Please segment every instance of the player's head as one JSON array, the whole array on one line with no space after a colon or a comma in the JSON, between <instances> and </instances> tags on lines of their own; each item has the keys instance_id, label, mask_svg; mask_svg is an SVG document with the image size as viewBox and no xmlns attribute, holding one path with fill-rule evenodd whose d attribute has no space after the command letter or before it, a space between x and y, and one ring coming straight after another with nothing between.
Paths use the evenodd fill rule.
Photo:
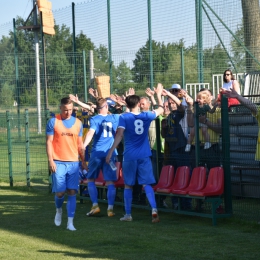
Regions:
<instances>
[{"instance_id":1,"label":"player's head","mask_svg":"<svg viewBox=\"0 0 260 260\"><path fill-rule=\"evenodd\" d=\"M169 105L168 100L163 103L164 111L163 115L166 116L170 114Z\"/></svg>"},{"instance_id":2,"label":"player's head","mask_svg":"<svg viewBox=\"0 0 260 260\"><path fill-rule=\"evenodd\" d=\"M70 118L73 111L73 103L70 99L69 97L64 97L66 98L62 98L60 102L61 117L64 119L68 119Z\"/></svg>"},{"instance_id":3,"label":"player's head","mask_svg":"<svg viewBox=\"0 0 260 260\"><path fill-rule=\"evenodd\" d=\"M211 98L209 94L209 92L205 91L200 91L202 92L198 92L196 100L200 105L206 104L210 104L211 100Z\"/></svg>"},{"instance_id":4,"label":"player's head","mask_svg":"<svg viewBox=\"0 0 260 260\"><path fill-rule=\"evenodd\" d=\"M105 109L108 110L108 106L107 101L105 98L97 98L96 103L97 110L100 111L101 109Z\"/></svg>"},{"instance_id":5,"label":"player's head","mask_svg":"<svg viewBox=\"0 0 260 260\"><path fill-rule=\"evenodd\" d=\"M223 81L226 83L232 81L230 80L234 80L234 77L231 70L229 69L228 69L224 71L223 76Z\"/></svg>"},{"instance_id":6,"label":"player's head","mask_svg":"<svg viewBox=\"0 0 260 260\"><path fill-rule=\"evenodd\" d=\"M136 107L136 105L137 107L140 101L140 97L136 95L129 95L131 96L127 96L125 100L126 103L128 108L131 109Z\"/></svg>"},{"instance_id":7,"label":"player's head","mask_svg":"<svg viewBox=\"0 0 260 260\"><path fill-rule=\"evenodd\" d=\"M150 105L150 101L148 97L141 97L140 100L140 107L141 111L149 111Z\"/></svg>"},{"instance_id":8,"label":"player's head","mask_svg":"<svg viewBox=\"0 0 260 260\"><path fill-rule=\"evenodd\" d=\"M169 98L168 99L168 105L170 112L177 110L177 105L173 99Z\"/></svg>"}]
</instances>

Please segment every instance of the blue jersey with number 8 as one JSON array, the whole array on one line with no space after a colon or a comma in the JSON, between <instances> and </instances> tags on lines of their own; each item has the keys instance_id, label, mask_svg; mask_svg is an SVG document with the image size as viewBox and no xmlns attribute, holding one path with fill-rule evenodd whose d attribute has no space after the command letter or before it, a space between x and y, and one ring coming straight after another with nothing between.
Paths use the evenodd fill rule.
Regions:
<instances>
[{"instance_id":1,"label":"blue jersey with number 8","mask_svg":"<svg viewBox=\"0 0 260 260\"><path fill-rule=\"evenodd\" d=\"M148 137L148 132L150 125L151 121L156 118L156 114L153 110L153 112L144 112L137 114L129 113L125 113L120 116L118 128L125 128L124 135L124 161L128 161L133 160L144 158L151 156L151 151L149 142Z\"/></svg>"}]
</instances>

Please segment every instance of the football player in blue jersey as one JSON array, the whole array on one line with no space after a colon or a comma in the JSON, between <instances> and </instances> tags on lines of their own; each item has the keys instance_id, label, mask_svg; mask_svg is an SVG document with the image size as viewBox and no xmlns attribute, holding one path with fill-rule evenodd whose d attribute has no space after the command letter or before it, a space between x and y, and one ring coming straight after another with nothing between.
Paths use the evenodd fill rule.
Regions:
<instances>
[{"instance_id":1,"label":"football player in blue jersey","mask_svg":"<svg viewBox=\"0 0 260 260\"><path fill-rule=\"evenodd\" d=\"M86 147L94 137L88 167L88 171L87 175L88 189L91 200L93 205L90 211L87 215L90 216L99 213L100 209L98 205L98 194L97 189L95 185L95 180L98 176L101 168L108 190L107 194L108 204L108 208L107 213L109 217L114 216L113 207L115 199L116 192L114 182L117 180L116 171L111 168L109 164L106 164L105 159L109 150L114 142L114 138L118 124L119 120L119 114L108 114L109 107L106 99L102 98L98 98L96 104L96 108L99 114L90 118L90 127L85 139L84 143L84 147ZM117 151L115 150L111 156L111 160L115 162Z\"/></svg>"},{"instance_id":2,"label":"football player in blue jersey","mask_svg":"<svg viewBox=\"0 0 260 260\"><path fill-rule=\"evenodd\" d=\"M108 163L112 157L115 149L124 136L124 145L123 174L125 183L124 196L125 209L126 213L120 220L123 221L132 221L131 211L132 195L132 188L135 183L137 178L138 183L143 186L148 200L152 208L152 222L154 223L159 222L159 218L153 188L152 190L151 184L155 183L150 157L151 155L151 151L148 138L148 131L151 121L164 112L161 96L163 88L160 82L155 90L158 98L158 108L152 111L142 112L140 114L140 97L136 95L131 95L126 98L125 101L130 112L122 114L119 119L119 123L115 140L106 158L106 162Z\"/></svg>"}]
</instances>

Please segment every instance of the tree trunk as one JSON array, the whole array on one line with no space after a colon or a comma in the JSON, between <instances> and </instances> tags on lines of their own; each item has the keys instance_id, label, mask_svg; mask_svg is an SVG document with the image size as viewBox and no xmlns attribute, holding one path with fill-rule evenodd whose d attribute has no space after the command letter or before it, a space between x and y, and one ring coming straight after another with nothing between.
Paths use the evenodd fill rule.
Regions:
<instances>
[{"instance_id":1,"label":"tree trunk","mask_svg":"<svg viewBox=\"0 0 260 260\"><path fill-rule=\"evenodd\" d=\"M260 62L260 15L259 0L241 0L243 15L244 35L244 39L245 45L249 50L254 57ZM254 61L250 54L246 53L246 68L247 72L259 70L259 66L256 61Z\"/></svg>"}]
</instances>

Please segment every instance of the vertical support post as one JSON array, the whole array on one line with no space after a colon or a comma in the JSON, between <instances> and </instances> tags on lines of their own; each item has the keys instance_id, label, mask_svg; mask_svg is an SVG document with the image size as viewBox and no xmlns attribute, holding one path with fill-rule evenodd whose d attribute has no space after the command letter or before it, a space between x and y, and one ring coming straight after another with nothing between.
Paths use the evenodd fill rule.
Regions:
<instances>
[{"instance_id":1,"label":"vertical support post","mask_svg":"<svg viewBox=\"0 0 260 260\"><path fill-rule=\"evenodd\" d=\"M110 0L107 0L107 9L108 25L108 40L109 56L109 67L110 83L110 92L113 93L113 73L112 68L113 64L112 57L112 51L111 34L111 23L110 6Z\"/></svg>"},{"instance_id":2,"label":"vertical support post","mask_svg":"<svg viewBox=\"0 0 260 260\"><path fill-rule=\"evenodd\" d=\"M40 12L41 28L41 32L42 50L42 65L43 63L42 70L42 86L44 86L44 106L45 112L48 108L48 97L47 88L46 71L46 67L45 50L45 40L43 30L42 12ZM46 116L46 113L45 114Z\"/></svg>"},{"instance_id":3,"label":"vertical support post","mask_svg":"<svg viewBox=\"0 0 260 260\"><path fill-rule=\"evenodd\" d=\"M26 150L26 176L27 186L30 187L30 153L29 133L29 120L28 109L25 109L25 134Z\"/></svg>"},{"instance_id":4,"label":"vertical support post","mask_svg":"<svg viewBox=\"0 0 260 260\"><path fill-rule=\"evenodd\" d=\"M14 186L13 185L13 176L12 159L12 149L11 134L10 117L9 111L6 111L7 128L7 132L8 146L8 154L9 170L9 179L10 187Z\"/></svg>"},{"instance_id":5,"label":"vertical support post","mask_svg":"<svg viewBox=\"0 0 260 260\"><path fill-rule=\"evenodd\" d=\"M48 173L49 187L49 192L53 191L52 190L52 174L50 170L49 171L49 166L48 168ZM50 113L49 109L48 109L44 112L46 112L45 119L46 117L46 126L48 121L49 120L50 114ZM48 162L47 165L48 167Z\"/></svg>"},{"instance_id":6,"label":"vertical support post","mask_svg":"<svg viewBox=\"0 0 260 260\"><path fill-rule=\"evenodd\" d=\"M185 84L186 86L185 77L185 72L184 67L185 69L184 54L184 49L182 46L181 51L181 66L182 82L182 89L185 89L186 91L186 87Z\"/></svg>"},{"instance_id":7,"label":"vertical support post","mask_svg":"<svg viewBox=\"0 0 260 260\"><path fill-rule=\"evenodd\" d=\"M199 83L203 83L204 82L203 71L203 48L202 23L202 0L196 0L196 9L196 29L197 47L197 60L198 68L198 81Z\"/></svg>"},{"instance_id":8,"label":"vertical support post","mask_svg":"<svg viewBox=\"0 0 260 260\"><path fill-rule=\"evenodd\" d=\"M83 72L84 88L85 97L85 101L86 103L88 98L87 87L87 82L86 67L86 56L85 51L84 49L82 54L83 62Z\"/></svg>"},{"instance_id":9,"label":"vertical support post","mask_svg":"<svg viewBox=\"0 0 260 260\"><path fill-rule=\"evenodd\" d=\"M224 95L222 96L221 107L221 116L222 124L221 122L222 128L222 149L223 159L224 179L224 191L225 211L227 213L232 213L232 199L231 184L231 180L230 159L230 136L229 125L228 104L228 98Z\"/></svg>"},{"instance_id":10,"label":"vertical support post","mask_svg":"<svg viewBox=\"0 0 260 260\"><path fill-rule=\"evenodd\" d=\"M76 40L75 23L75 4L76 3L72 2L72 20L73 36L73 58L74 74L74 89L73 87L74 94L77 94L77 72L76 55Z\"/></svg>"},{"instance_id":11,"label":"vertical support post","mask_svg":"<svg viewBox=\"0 0 260 260\"><path fill-rule=\"evenodd\" d=\"M195 109L195 159L196 167L198 167L200 162L200 148L199 131L199 114L197 113L199 105L197 101L195 103L194 101Z\"/></svg>"},{"instance_id":12,"label":"vertical support post","mask_svg":"<svg viewBox=\"0 0 260 260\"><path fill-rule=\"evenodd\" d=\"M36 73L36 84L37 102L37 116L38 130L38 134L40 134L42 133L41 116L41 98L40 79L40 73L39 54L39 44L38 31L35 30L34 32L35 50L35 55ZM33 14L33 22L35 26L38 24L37 19L37 8L35 8ZM37 5L37 0L33 0L33 5Z\"/></svg>"},{"instance_id":13,"label":"vertical support post","mask_svg":"<svg viewBox=\"0 0 260 260\"><path fill-rule=\"evenodd\" d=\"M90 76L90 85L89 83L90 88L94 88L94 63L93 50L90 50L89 53L89 64L90 72L89 70Z\"/></svg>"},{"instance_id":14,"label":"vertical support post","mask_svg":"<svg viewBox=\"0 0 260 260\"><path fill-rule=\"evenodd\" d=\"M15 64L16 82L16 89L17 103L17 107L18 125L18 137L20 141L21 139L21 128L20 111L20 85L19 76L18 59L17 43L16 28L16 22L14 18L13 20L13 24L14 42L14 52Z\"/></svg>"},{"instance_id":15,"label":"vertical support post","mask_svg":"<svg viewBox=\"0 0 260 260\"><path fill-rule=\"evenodd\" d=\"M152 34L151 17L151 0L147 0L148 14L148 27L149 43L149 49L150 71L150 88L153 89L154 82L153 81L154 76L153 73L153 57L152 40Z\"/></svg>"},{"instance_id":16,"label":"vertical support post","mask_svg":"<svg viewBox=\"0 0 260 260\"><path fill-rule=\"evenodd\" d=\"M158 116L155 120L156 132L156 164L156 173L157 181L159 178L159 173L161 172L162 166L162 159L161 161L162 156L161 149L162 151L161 136L161 123L159 118Z\"/></svg>"}]
</instances>

